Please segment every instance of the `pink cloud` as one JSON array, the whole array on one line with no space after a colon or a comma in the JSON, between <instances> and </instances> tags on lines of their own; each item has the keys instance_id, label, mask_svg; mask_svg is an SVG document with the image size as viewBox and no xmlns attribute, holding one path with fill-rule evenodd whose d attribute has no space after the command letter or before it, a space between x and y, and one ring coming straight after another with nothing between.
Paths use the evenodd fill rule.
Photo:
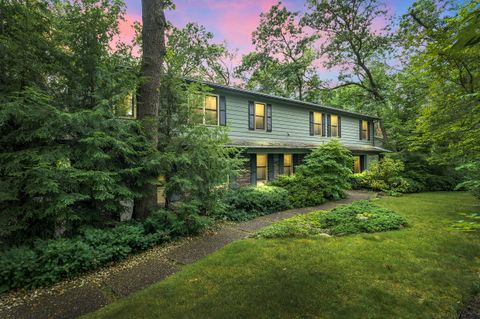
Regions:
<instances>
[{"instance_id":1,"label":"pink cloud","mask_svg":"<svg viewBox=\"0 0 480 319\"><path fill-rule=\"evenodd\" d=\"M140 24L142 20L141 16L135 15L127 14L124 19L125 20L119 20L119 30L120 36L119 34L118 40L119 40L126 43L131 43L133 40L135 36L135 32L133 26L134 22L140 22Z\"/></svg>"}]
</instances>

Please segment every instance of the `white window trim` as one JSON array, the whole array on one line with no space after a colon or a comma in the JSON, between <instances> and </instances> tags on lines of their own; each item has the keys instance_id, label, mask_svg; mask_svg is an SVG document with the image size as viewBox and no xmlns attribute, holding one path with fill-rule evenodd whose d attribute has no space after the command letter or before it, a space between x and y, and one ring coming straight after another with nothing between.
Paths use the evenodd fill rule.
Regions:
<instances>
[{"instance_id":1,"label":"white window trim","mask_svg":"<svg viewBox=\"0 0 480 319\"><path fill-rule=\"evenodd\" d=\"M203 112L202 113L203 117L201 125L210 126L219 126L220 118L220 105L219 107L220 99L219 101L220 96L216 94L211 94L209 93L204 95L204 100L202 108ZM206 106L206 97L208 96L212 96L216 97L217 105L216 104L217 119L217 123L215 124L206 124L205 108Z\"/></svg>"}]
</instances>

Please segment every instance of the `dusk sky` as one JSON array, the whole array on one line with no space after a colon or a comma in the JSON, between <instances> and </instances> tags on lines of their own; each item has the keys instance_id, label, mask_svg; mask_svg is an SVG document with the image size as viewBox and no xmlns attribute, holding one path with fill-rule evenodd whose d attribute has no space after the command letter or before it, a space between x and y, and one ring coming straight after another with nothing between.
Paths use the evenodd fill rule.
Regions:
<instances>
[{"instance_id":1,"label":"dusk sky","mask_svg":"<svg viewBox=\"0 0 480 319\"><path fill-rule=\"evenodd\" d=\"M258 25L260 13L267 11L272 5L277 3L277 0L242 0L232 1L210 0L175 0L176 10L171 10L166 12L167 19L177 27L182 27L189 22L196 22L204 26L215 35L215 42L227 41L229 49L239 49L239 57L243 54L253 49L251 42L251 35ZM126 0L127 8L127 20L121 24L121 29L122 39L129 41L132 37L133 31L130 26L135 21L141 21L141 0ZM392 13L403 14L414 0L388 0L386 3L388 10ZM281 2L291 11L304 11L305 7L305 1L301 0L289 0ZM335 77L336 72L324 70L323 78Z\"/></svg>"}]
</instances>

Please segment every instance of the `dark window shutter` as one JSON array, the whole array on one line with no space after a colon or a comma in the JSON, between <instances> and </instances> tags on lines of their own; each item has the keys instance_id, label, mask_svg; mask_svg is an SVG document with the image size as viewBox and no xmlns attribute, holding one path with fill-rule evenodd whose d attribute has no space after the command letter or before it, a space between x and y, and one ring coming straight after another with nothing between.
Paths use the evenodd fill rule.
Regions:
<instances>
[{"instance_id":1,"label":"dark window shutter","mask_svg":"<svg viewBox=\"0 0 480 319\"><path fill-rule=\"evenodd\" d=\"M359 120L359 139L362 140L362 120Z\"/></svg>"},{"instance_id":2,"label":"dark window shutter","mask_svg":"<svg viewBox=\"0 0 480 319\"><path fill-rule=\"evenodd\" d=\"M266 113L267 119L266 117L267 123L267 132L272 132L272 106L271 104L267 104L266 107Z\"/></svg>"},{"instance_id":3,"label":"dark window shutter","mask_svg":"<svg viewBox=\"0 0 480 319\"><path fill-rule=\"evenodd\" d=\"M341 118L342 117L338 116L338 137L341 138Z\"/></svg>"},{"instance_id":4,"label":"dark window shutter","mask_svg":"<svg viewBox=\"0 0 480 319\"><path fill-rule=\"evenodd\" d=\"M284 154L279 154L278 157L278 165L279 165L278 169L278 173L279 175L283 175L284 173Z\"/></svg>"},{"instance_id":5,"label":"dark window shutter","mask_svg":"<svg viewBox=\"0 0 480 319\"><path fill-rule=\"evenodd\" d=\"M309 117L310 132L310 136L313 136L314 134L314 112L310 112Z\"/></svg>"},{"instance_id":6,"label":"dark window shutter","mask_svg":"<svg viewBox=\"0 0 480 319\"><path fill-rule=\"evenodd\" d=\"M367 137L370 142L371 139L371 130L372 124L371 126L371 121L368 121L368 128Z\"/></svg>"},{"instance_id":7,"label":"dark window shutter","mask_svg":"<svg viewBox=\"0 0 480 319\"><path fill-rule=\"evenodd\" d=\"M325 136L326 136L325 131L326 133L326 125L327 127L326 123L327 125L326 121L327 123L326 118L326 114L322 113L322 134L320 135Z\"/></svg>"},{"instance_id":8,"label":"dark window shutter","mask_svg":"<svg viewBox=\"0 0 480 319\"><path fill-rule=\"evenodd\" d=\"M331 135L331 116L329 113L327 116L327 136L330 137Z\"/></svg>"},{"instance_id":9,"label":"dark window shutter","mask_svg":"<svg viewBox=\"0 0 480 319\"><path fill-rule=\"evenodd\" d=\"M256 169L257 165L256 160L256 154L250 154L250 181L251 185L256 185L257 178Z\"/></svg>"},{"instance_id":10,"label":"dark window shutter","mask_svg":"<svg viewBox=\"0 0 480 319\"><path fill-rule=\"evenodd\" d=\"M300 163L300 161L299 154L294 154L292 155L293 167L293 172L295 172L297 167Z\"/></svg>"},{"instance_id":11,"label":"dark window shutter","mask_svg":"<svg viewBox=\"0 0 480 319\"><path fill-rule=\"evenodd\" d=\"M255 126L254 127L255 117L255 106L253 101L249 101L248 104L248 116L249 130L254 130Z\"/></svg>"},{"instance_id":12,"label":"dark window shutter","mask_svg":"<svg viewBox=\"0 0 480 319\"><path fill-rule=\"evenodd\" d=\"M362 173L365 169L365 155L360 155L360 170Z\"/></svg>"},{"instance_id":13,"label":"dark window shutter","mask_svg":"<svg viewBox=\"0 0 480 319\"><path fill-rule=\"evenodd\" d=\"M219 99L219 110L220 114L219 119L219 125L224 126L226 126L226 97L224 96L220 96Z\"/></svg>"},{"instance_id":14,"label":"dark window shutter","mask_svg":"<svg viewBox=\"0 0 480 319\"><path fill-rule=\"evenodd\" d=\"M274 154L268 154L267 157L268 161L267 163L268 179L269 181L273 180L275 175L274 172Z\"/></svg>"}]
</instances>

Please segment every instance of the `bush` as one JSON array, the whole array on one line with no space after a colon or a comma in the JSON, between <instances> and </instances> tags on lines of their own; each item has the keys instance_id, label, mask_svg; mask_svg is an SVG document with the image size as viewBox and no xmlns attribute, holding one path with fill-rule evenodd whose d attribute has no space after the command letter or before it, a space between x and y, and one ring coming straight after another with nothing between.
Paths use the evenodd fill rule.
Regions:
<instances>
[{"instance_id":1,"label":"bush","mask_svg":"<svg viewBox=\"0 0 480 319\"><path fill-rule=\"evenodd\" d=\"M355 173L351 175L350 176L349 181L352 189L356 190L361 189L363 189L365 186L365 180L364 182L365 176L364 178L365 174L363 173Z\"/></svg>"},{"instance_id":2,"label":"bush","mask_svg":"<svg viewBox=\"0 0 480 319\"><path fill-rule=\"evenodd\" d=\"M225 206L219 216L231 220L247 220L255 217L292 208L288 198L288 192L283 188L272 186L262 186L256 187L250 186L228 191L225 197Z\"/></svg>"},{"instance_id":3,"label":"bush","mask_svg":"<svg viewBox=\"0 0 480 319\"><path fill-rule=\"evenodd\" d=\"M289 194L289 199L294 207L314 206L323 203L327 199L339 199L345 197L344 190L350 188L349 179L353 162L351 154L338 140L333 140L320 146L305 157L304 164L297 167L295 175L289 177L285 176L271 182L270 185L277 186L287 189Z\"/></svg>"},{"instance_id":4,"label":"bush","mask_svg":"<svg viewBox=\"0 0 480 319\"><path fill-rule=\"evenodd\" d=\"M360 233L369 233L393 230L398 229L407 225L406 220L401 216L390 210L378 207L369 201L358 201L351 204L338 207L330 211L320 211L298 216L277 222L257 232L256 237L263 238L277 238L300 237L313 236L321 234L327 234L337 236Z\"/></svg>"},{"instance_id":5,"label":"bush","mask_svg":"<svg viewBox=\"0 0 480 319\"><path fill-rule=\"evenodd\" d=\"M401 161L392 159L387 157L380 161L371 163L368 170L363 173L363 185L374 190L386 192L392 194L408 192L410 186L407 180L401 176L404 170L404 165Z\"/></svg>"},{"instance_id":6,"label":"bush","mask_svg":"<svg viewBox=\"0 0 480 319\"><path fill-rule=\"evenodd\" d=\"M444 165L427 160L427 156L425 152L418 152L402 151L404 152L393 153L389 157L404 162L405 169L402 175L408 181L410 185L407 192L437 191L452 191L458 183L459 181L463 180L463 174L454 170L454 163L451 165Z\"/></svg>"},{"instance_id":7,"label":"bush","mask_svg":"<svg viewBox=\"0 0 480 319\"><path fill-rule=\"evenodd\" d=\"M199 216L194 206L185 205L176 213L161 210L154 213L142 223L138 222L125 223L110 229L100 229L88 228L81 231L80 235L69 239L58 239L46 241L36 241L31 247L25 246L14 248L4 251L0 257L0 292L15 288L33 288L54 283L63 278L70 278L89 270L102 266L110 262L123 259L133 252L144 250L157 244L162 243L174 237L181 236L198 232L208 225L210 221L206 217Z\"/></svg>"}]
</instances>

